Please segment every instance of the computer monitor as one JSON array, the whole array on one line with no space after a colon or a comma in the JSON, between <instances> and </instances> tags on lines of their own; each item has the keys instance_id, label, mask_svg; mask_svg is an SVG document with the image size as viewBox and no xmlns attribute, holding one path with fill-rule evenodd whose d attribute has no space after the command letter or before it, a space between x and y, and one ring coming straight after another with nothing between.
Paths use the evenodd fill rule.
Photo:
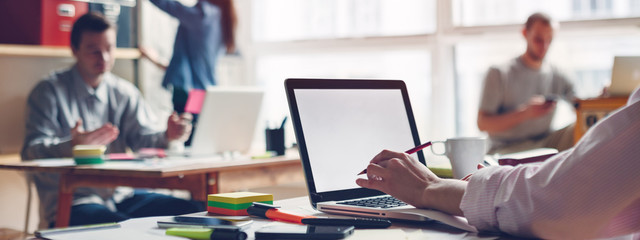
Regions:
<instances>
[{"instance_id":1,"label":"computer monitor","mask_svg":"<svg viewBox=\"0 0 640 240\"><path fill-rule=\"evenodd\" d=\"M261 107L264 93L261 89L245 87L213 87L206 90L205 97L195 130L189 154L192 156L199 156L214 155L226 152L233 152L246 153L250 149L253 139L259 114Z\"/></svg>"},{"instance_id":2,"label":"computer monitor","mask_svg":"<svg viewBox=\"0 0 640 240\"><path fill-rule=\"evenodd\" d=\"M615 96L629 96L636 87L640 86L640 56L616 56L614 59L614 63L612 71L611 86L610 84L609 91L610 95Z\"/></svg>"}]
</instances>

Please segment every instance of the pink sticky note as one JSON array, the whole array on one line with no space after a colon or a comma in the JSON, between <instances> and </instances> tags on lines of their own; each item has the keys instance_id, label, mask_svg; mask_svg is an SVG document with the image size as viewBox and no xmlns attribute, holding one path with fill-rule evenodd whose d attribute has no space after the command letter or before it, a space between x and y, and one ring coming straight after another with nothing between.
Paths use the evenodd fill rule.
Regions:
<instances>
[{"instance_id":1,"label":"pink sticky note","mask_svg":"<svg viewBox=\"0 0 640 240\"><path fill-rule=\"evenodd\" d=\"M199 114L201 111L205 96L206 92L205 90L198 89L194 89L189 92L189 93L185 107L185 112L196 114Z\"/></svg>"}]
</instances>

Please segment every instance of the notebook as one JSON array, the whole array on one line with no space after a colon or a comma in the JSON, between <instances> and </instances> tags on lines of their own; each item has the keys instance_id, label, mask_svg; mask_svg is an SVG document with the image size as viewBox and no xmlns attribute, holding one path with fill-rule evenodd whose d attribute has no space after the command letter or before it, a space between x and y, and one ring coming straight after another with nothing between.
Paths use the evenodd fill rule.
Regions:
<instances>
[{"instance_id":1,"label":"notebook","mask_svg":"<svg viewBox=\"0 0 640 240\"><path fill-rule=\"evenodd\" d=\"M310 199L312 206L319 211L335 214L420 221L431 221L436 220L469 231L475 231L475 228L469 225L464 218L456 217L434 210L417 209L379 191L362 188L355 184L359 172L366 167L371 159L383 149L387 149L402 152L420 144L418 133L405 83L399 80L351 80L329 79L286 79L285 84L286 92ZM421 151L411 155L425 165L425 159Z\"/></svg>"},{"instance_id":2,"label":"notebook","mask_svg":"<svg viewBox=\"0 0 640 240\"><path fill-rule=\"evenodd\" d=\"M218 154L225 152L234 152L245 153L250 149L253 139L259 114L261 108L263 96L263 90L253 88L235 87L216 87L207 89L205 95L197 125L194 129L194 134L191 147L188 151L189 156L208 156Z\"/></svg>"},{"instance_id":3,"label":"notebook","mask_svg":"<svg viewBox=\"0 0 640 240\"><path fill-rule=\"evenodd\" d=\"M610 95L615 96L629 96L633 90L640 86L640 56L615 56L614 61L612 72L611 83L609 90Z\"/></svg>"}]
</instances>

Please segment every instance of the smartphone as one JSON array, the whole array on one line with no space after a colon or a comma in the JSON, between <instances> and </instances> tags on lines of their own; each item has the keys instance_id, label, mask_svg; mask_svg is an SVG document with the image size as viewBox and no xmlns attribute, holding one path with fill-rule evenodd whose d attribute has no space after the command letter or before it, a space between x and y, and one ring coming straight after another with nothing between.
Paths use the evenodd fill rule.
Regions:
<instances>
[{"instance_id":1,"label":"smartphone","mask_svg":"<svg viewBox=\"0 0 640 240\"><path fill-rule=\"evenodd\" d=\"M352 234L354 230L354 226L326 226L304 225L278 225L274 226L268 226L260 229L255 232L255 238L258 239L342 239Z\"/></svg>"},{"instance_id":2,"label":"smartphone","mask_svg":"<svg viewBox=\"0 0 640 240\"><path fill-rule=\"evenodd\" d=\"M545 102L548 103L556 102L557 100L557 96L555 95L549 95L545 96Z\"/></svg>"},{"instance_id":3,"label":"smartphone","mask_svg":"<svg viewBox=\"0 0 640 240\"><path fill-rule=\"evenodd\" d=\"M234 222L217 218L207 217L193 217L179 216L175 216L172 221L158 221L157 223L159 228L184 227L188 228L191 227L210 227L232 229L239 229L249 225L253 221L248 221Z\"/></svg>"}]
</instances>

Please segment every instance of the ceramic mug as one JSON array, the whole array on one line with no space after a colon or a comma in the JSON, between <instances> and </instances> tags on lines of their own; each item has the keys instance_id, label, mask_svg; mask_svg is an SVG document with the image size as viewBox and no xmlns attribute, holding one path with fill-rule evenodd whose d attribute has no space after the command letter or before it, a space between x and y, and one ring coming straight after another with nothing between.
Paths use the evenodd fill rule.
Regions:
<instances>
[{"instance_id":1,"label":"ceramic mug","mask_svg":"<svg viewBox=\"0 0 640 240\"><path fill-rule=\"evenodd\" d=\"M478 164L483 162L486 151L486 138L478 137L459 137L457 138L450 138L445 141L434 141L430 151L437 155L445 155L450 161L452 168L453 177L457 179L463 178L469 174L475 172ZM444 144L445 151L442 153L435 152L433 146L440 143Z\"/></svg>"}]
</instances>

